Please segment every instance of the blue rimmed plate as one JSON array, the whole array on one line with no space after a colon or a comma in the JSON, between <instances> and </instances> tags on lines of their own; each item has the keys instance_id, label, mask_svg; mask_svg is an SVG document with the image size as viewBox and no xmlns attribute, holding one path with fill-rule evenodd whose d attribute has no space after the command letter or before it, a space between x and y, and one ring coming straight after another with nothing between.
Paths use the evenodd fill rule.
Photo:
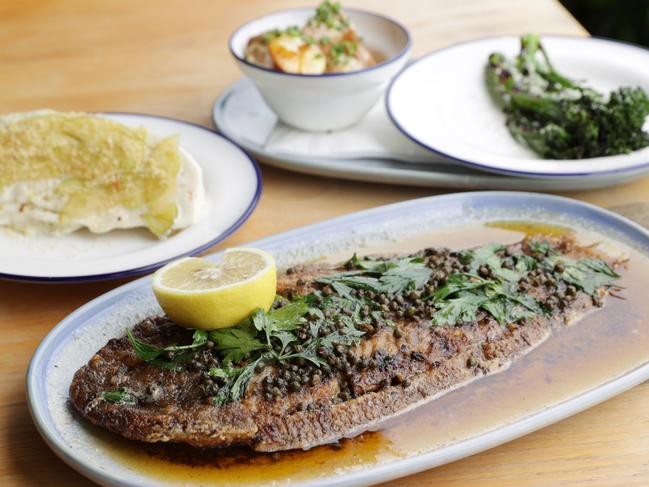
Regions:
<instances>
[{"instance_id":1,"label":"blue rimmed plate","mask_svg":"<svg viewBox=\"0 0 649 487\"><path fill-rule=\"evenodd\" d=\"M649 378L649 357L645 343L649 338L646 320L629 320L627 331L616 318L614 330L588 316L588 326L578 324L555 336L499 374L482 379L433 401L429 405L442 404L439 408L414 417L409 437L419 437L419 448L406 451L399 441L387 441L369 456L345 458L347 450L343 447L335 461L348 462L347 466L332 468L310 478L308 465L293 477L268 478L274 463L264 464L264 480L293 485L316 486L366 485L386 481L459 459L498 445L567 417L613 396ZM479 225L478 234L485 234L484 222L499 220L531 220L569 226L585 236L586 242L603 241L610 250L632 255L631 264L639 276L649 263L649 231L615 214L588 204L560 197L520 192L476 192L432 197L395 204L349 215L274 236L249 244L273 252L280 266L287 266L323 255L344 255L390 242L391 247L409 243L461 246L473 245L477 241L457 240L467 227ZM197 479L200 469L191 469L185 478L164 477L164 469L139 470L125 460L133 455L116 456L86 423L70 412L67 402L69 386L74 372L111 338L123 335L125 329L148 315L160 312L150 289L151 277L144 277L114 290L90 302L67 317L48 334L33 356L27 375L28 404L36 426L49 446L68 464L93 480L105 485L143 486L148 485L202 485L206 480ZM633 306L643 299L643 289L628 288L624 306ZM601 353L618 353L621 342L633 344L623 360L608 360ZM492 423L481 417L482 409L495 408L502 419ZM464 428L474 420L476 424L441 441L449 424ZM573 361L571 367L553 370L553 364L566 358ZM570 340L580 336L589 346L581 344L573 350ZM577 386L572 382L581 372L589 379ZM536 399L529 388L530 381L542 381L532 390L538 392ZM594 371L587 359L590 349L597 366ZM215 479L225 483L225 474L217 469ZM389 440L392 429L388 428L380 432ZM420 432L432 427L435 434L428 436ZM564 379L571 385L566 396ZM509 234L508 239L520 238L518 234ZM207 257L218 260L220 254ZM504 383L510 389L500 390ZM531 369L518 366L526 363Z\"/></svg>"},{"instance_id":2,"label":"blue rimmed plate","mask_svg":"<svg viewBox=\"0 0 649 487\"><path fill-rule=\"evenodd\" d=\"M499 51L512 58L520 50L520 38L513 36L480 39L451 46L434 52L417 60L404 69L392 82L386 98L387 111L396 126L408 137L433 153L444 156L471 167L509 175L543 178L595 178L625 174L635 177L649 172L649 147L629 154L577 160L557 160L543 159L528 148L514 140L505 126L505 116L492 100L485 84L484 71L489 54ZM570 78L584 81L587 85L606 93L621 86L639 86L649 93L649 49L608 39L544 35L542 41L556 69Z\"/></svg>"},{"instance_id":3,"label":"blue rimmed plate","mask_svg":"<svg viewBox=\"0 0 649 487\"><path fill-rule=\"evenodd\" d=\"M120 278L152 271L169 261L182 256L200 253L229 236L246 221L254 209L261 194L262 182L258 166L244 151L222 136L207 128L180 120L158 116L128 113L108 113L102 115L129 126L142 126L159 136L178 135L181 147L192 155L202 169L208 204L207 212L199 222L164 240L158 240L144 229L120 230L98 235L83 230L62 236L26 236L0 228L0 247L4 250L0 256L0 278L44 282L74 282Z\"/></svg>"},{"instance_id":4,"label":"blue rimmed plate","mask_svg":"<svg viewBox=\"0 0 649 487\"><path fill-rule=\"evenodd\" d=\"M225 89L214 103L212 116L215 127L225 136L250 153L261 162L287 170L313 175L388 184L396 184L429 187L476 190L481 189L543 191L584 190L621 184L639 177L644 172L627 172L587 177L575 176L558 178L524 178L490 173L463 165L433 153L427 152L405 137L403 146L397 151L393 146L368 148L362 141L366 138L364 124L373 125L373 133L389 137L392 131L398 132L385 113L375 118L371 115L357 127L324 134L302 132L280 123L274 113L266 104L251 80L243 78ZM285 138L280 151L275 146L277 141ZM355 141L359 146L350 146L350 141ZM308 151L299 149L308 145ZM269 144L269 139L276 141Z\"/></svg>"}]
</instances>

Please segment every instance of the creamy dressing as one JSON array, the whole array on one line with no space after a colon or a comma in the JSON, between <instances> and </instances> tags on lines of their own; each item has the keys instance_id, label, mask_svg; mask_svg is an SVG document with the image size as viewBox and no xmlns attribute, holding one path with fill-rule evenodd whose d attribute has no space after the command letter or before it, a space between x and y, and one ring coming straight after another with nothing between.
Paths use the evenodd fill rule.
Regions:
<instances>
[{"instance_id":1,"label":"creamy dressing","mask_svg":"<svg viewBox=\"0 0 649 487\"><path fill-rule=\"evenodd\" d=\"M204 187L202 169L191 155L180 147L181 163L181 167L176 179L177 187L177 203L178 213L174 221L172 228L174 230L185 228L197 222L203 217L207 210L208 205Z\"/></svg>"}]
</instances>

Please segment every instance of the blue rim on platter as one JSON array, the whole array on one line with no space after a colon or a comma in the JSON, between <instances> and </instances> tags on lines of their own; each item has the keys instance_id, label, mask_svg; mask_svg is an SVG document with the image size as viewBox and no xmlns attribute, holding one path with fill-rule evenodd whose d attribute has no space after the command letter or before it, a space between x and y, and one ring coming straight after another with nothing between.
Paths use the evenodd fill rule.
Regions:
<instances>
[{"instance_id":1,"label":"blue rim on platter","mask_svg":"<svg viewBox=\"0 0 649 487\"><path fill-rule=\"evenodd\" d=\"M173 260L183 257L196 255L223 241L234 233L251 215L255 209L260 199L263 187L263 182L260 167L247 151L239 146L223 135L210 128L191 122L173 117L134 112L125 112L111 111L109 112L93 112L97 114L152 117L190 126L199 129L222 139L239 151L249 163L254 172L256 180L256 187L253 195L247 207L232 224L209 241L189 250L151 264L120 271L84 276L51 277L45 276L26 276L7 273L0 273L0 279L25 282L44 283L71 283L90 282L124 278L151 272Z\"/></svg>"},{"instance_id":2,"label":"blue rim on platter","mask_svg":"<svg viewBox=\"0 0 649 487\"><path fill-rule=\"evenodd\" d=\"M549 178L584 177L610 175L632 172L638 172L649 168L649 160L623 168L599 171L595 173L587 172L576 172L557 174L531 171L508 169L502 169L473 160L464 159L436 148L420 140L412 135L398 122L390 102L390 94L398 81L408 70L431 57L448 50L462 46L483 41L514 38L512 35L500 35L498 36L486 36L452 44L433 51L412 61L390 81L386 93L385 102L386 110L391 121L405 136L418 145L438 155L476 169L485 170L493 173L526 177L532 176ZM628 42L601 36L593 36L585 37L573 35L547 34L540 37L587 41L592 40L621 45L629 48L633 48L649 54L649 48Z\"/></svg>"},{"instance_id":3,"label":"blue rim on platter","mask_svg":"<svg viewBox=\"0 0 649 487\"><path fill-rule=\"evenodd\" d=\"M248 61L245 58L238 55L233 45L233 40L241 30L252 23L274 15L293 12L297 12L314 11L309 7L296 7L274 11L254 18L247 21L238 27L231 35L228 41L228 45L230 53L237 61L242 63L249 67L270 73L276 74L289 77L306 78L325 78L351 76L370 71L386 66L408 55L412 46L412 38L408 29L402 24L394 19L387 16L363 9L353 8L343 8L344 12L357 13L375 17L390 22L403 32L406 37L406 44L402 50L395 56L369 67L354 71L348 72L313 74L289 73L268 68L259 65Z\"/></svg>"},{"instance_id":4,"label":"blue rim on platter","mask_svg":"<svg viewBox=\"0 0 649 487\"><path fill-rule=\"evenodd\" d=\"M475 222L474 211L491 219L500 211L506 212L513 218L529 219L538 211L548 215L562 215L571 220L581 221L585 227L595 226L616 240L639 247L645 255L649 254L649 231L640 226L614 213L589 204L558 196L518 192L469 192L423 198L371 209L300 228L248 244L272 251L298 244L298 248L306 243L335 238L343 234L351 237L364 225L373 229L388 221L399 223L419 215L440 215L457 225ZM52 371L64 348L101 324L92 322L125 305L128 299L142 290L149 290L151 277L147 276L119 287L87 303L62 320L43 340L32 357L26 377L27 400L31 416L40 434L57 455L75 469L95 481L112 485L137 486L142 484L101 468L82 457L76 448L69 444L59 430L48 401L48 371ZM524 435L584 410L649 379L649 361L621 376L603 382L589 390L498 428L422 454L333 477L318 479L301 484L316 487L367 484L386 481L418 472L480 452ZM207 257L215 260L221 254L213 254Z\"/></svg>"}]
</instances>

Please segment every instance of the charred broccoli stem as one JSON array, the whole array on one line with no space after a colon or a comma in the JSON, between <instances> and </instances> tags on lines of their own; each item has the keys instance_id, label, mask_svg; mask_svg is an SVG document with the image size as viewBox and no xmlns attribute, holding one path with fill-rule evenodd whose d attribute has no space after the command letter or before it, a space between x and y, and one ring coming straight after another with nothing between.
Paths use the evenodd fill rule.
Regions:
<instances>
[{"instance_id":1,"label":"charred broccoli stem","mask_svg":"<svg viewBox=\"0 0 649 487\"><path fill-rule=\"evenodd\" d=\"M642 129L649 111L649 97L640 87L623 87L615 90L607 97L560 74L553 67L538 35L528 34L521 38L521 52L512 60L499 53L490 54L486 70L486 82L492 96L506 114L506 125L514 137L545 158L556 159L579 159L628 153L649 145L649 135Z\"/></svg>"}]
</instances>

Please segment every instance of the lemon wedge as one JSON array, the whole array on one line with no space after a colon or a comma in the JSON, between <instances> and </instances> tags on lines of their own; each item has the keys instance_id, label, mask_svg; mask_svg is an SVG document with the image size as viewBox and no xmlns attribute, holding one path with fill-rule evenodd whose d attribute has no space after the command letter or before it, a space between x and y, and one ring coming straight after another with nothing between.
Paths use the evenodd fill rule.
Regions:
<instances>
[{"instance_id":1,"label":"lemon wedge","mask_svg":"<svg viewBox=\"0 0 649 487\"><path fill-rule=\"evenodd\" d=\"M262 250L250 248L235 248L226 250L222 262L214 262L199 258L184 258L166 265L155 273L153 279L153 291L160 305L167 315L181 326L206 330L210 330L234 326L249 315L256 308L269 309L274 300L276 292L276 266L272 255Z\"/></svg>"}]
</instances>

